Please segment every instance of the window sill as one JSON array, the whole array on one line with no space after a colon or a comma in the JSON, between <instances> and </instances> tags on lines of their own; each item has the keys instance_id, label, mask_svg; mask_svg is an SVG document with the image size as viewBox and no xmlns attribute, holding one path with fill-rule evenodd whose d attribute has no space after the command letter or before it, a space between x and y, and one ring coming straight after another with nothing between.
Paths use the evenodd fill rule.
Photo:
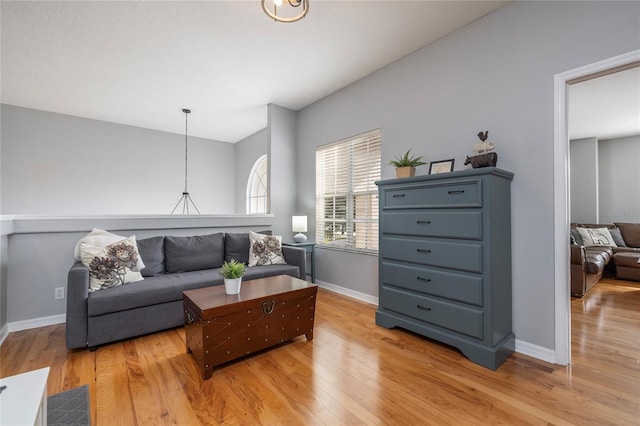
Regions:
<instances>
[{"instance_id":1,"label":"window sill","mask_svg":"<svg viewBox=\"0 0 640 426\"><path fill-rule=\"evenodd\" d=\"M317 243L316 245L316 249L325 249L335 251L345 252L370 256L378 257L378 251L367 251L360 249L342 247Z\"/></svg>"}]
</instances>

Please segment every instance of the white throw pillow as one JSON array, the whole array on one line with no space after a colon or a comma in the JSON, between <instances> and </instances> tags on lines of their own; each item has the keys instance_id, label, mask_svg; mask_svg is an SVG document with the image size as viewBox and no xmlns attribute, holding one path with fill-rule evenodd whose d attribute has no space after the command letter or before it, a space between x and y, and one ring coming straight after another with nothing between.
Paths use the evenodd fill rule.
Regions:
<instances>
[{"instance_id":1,"label":"white throw pillow","mask_svg":"<svg viewBox=\"0 0 640 426\"><path fill-rule=\"evenodd\" d=\"M250 232L249 267L256 266L274 264L286 264L282 251L281 241L283 237L254 233L256 232Z\"/></svg>"},{"instance_id":2,"label":"white throw pillow","mask_svg":"<svg viewBox=\"0 0 640 426\"><path fill-rule=\"evenodd\" d=\"M137 251L136 235L132 235L127 237L111 233L105 230L94 228L84 237L80 239L76 245L74 252L74 259L81 261L81 245L86 244L97 247L105 247L114 243L128 239L132 239ZM142 258L138 256L138 267L140 271L145 268Z\"/></svg>"},{"instance_id":3,"label":"white throw pillow","mask_svg":"<svg viewBox=\"0 0 640 426\"><path fill-rule=\"evenodd\" d=\"M100 290L143 280L138 264L139 256L135 239L128 238L103 247L91 245L86 243L80 244L80 253L81 261L89 270L89 292Z\"/></svg>"},{"instance_id":4,"label":"white throw pillow","mask_svg":"<svg viewBox=\"0 0 640 426\"><path fill-rule=\"evenodd\" d=\"M617 247L608 229L606 228L588 228L576 227L581 236L585 247L594 246L604 246Z\"/></svg>"}]
</instances>

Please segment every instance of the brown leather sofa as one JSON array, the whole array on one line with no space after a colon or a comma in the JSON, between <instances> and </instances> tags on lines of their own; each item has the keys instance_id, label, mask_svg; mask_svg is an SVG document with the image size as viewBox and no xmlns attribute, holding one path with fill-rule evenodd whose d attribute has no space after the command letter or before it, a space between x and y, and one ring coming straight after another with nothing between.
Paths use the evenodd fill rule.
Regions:
<instances>
[{"instance_id":1,"label":"brown leather sofa","mask_svg":"<svg viewBox=\"0 0 640 426\"><path fill-rule=\"evenodd\" d=\"M586 247L581 245L571 244L571 295L575 297L581 297L603 277L605 270L613 256L613 250L611 247L603 246Z\"/></svg>"},{"instance_id":2,"label":"brown leather sofa","mask_svg":"<svg viewBox=\"0 0 640 426\"><path fill-rule=\"evenodd\" d=\"M601 279L604 275L617 276L622 279L631 279L635 276L640 276L640 264L635 268L629 261L629 257L640 259L640 247L632 247L624 246L620 247L598 246L586 247L579 243L582 239L577 237L577 227L590 228L608 228L609 230L618 229L617 224L579 224L571 223L571 230L572 239L571 244L571 295L575 297L581 297ZM635 245L635 238L629 238L629 227L626 226L628 236L624 238L625 246L628 239ZM620 266L614 268L614 263L619 259ZM632 255L620 255L616 256L617 253L627 253ZM629 268L638 269L628 272Z\"/></svg>"}]
</instances>

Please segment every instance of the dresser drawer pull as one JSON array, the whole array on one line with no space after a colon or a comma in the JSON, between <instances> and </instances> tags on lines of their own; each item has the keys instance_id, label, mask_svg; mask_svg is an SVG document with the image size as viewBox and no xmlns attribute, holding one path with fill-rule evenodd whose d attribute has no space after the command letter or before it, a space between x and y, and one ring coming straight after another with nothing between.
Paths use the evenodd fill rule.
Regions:
<instances>
[{"instance_id":1,"label":"dresser drawer pull","mask_svg":"<svg viewBox=\"0 0 640 426\"><path fill-rule=\"evenodd\" d=\"M419 276L418 275L417 280L422 281L429 282L433 281L429 278L424 278Z\"/></svg>"},{"instance_id":2,"label":"dresser drawer pull","mask_svg":"<svg viewBox=\"0 0 640 426\"><path fill-rule=\"evenodd\" d=\"M420 253L431 253L431 250L429 249L417 249L417 252Z\"/></svg>"},{"instance_id":3,"label":"dresser drawer pull","mask_svg":"<svg viewBox=\"0 0 640 426\"><path fill-rule=\"evenodd\" d=\"M449 196L450 195L455 195L462 194L466 191L462 190L454 190L452 191L448 191Z\"/></svg>"},{"instance_id":4,"label":"dresser drawer pull","mask_svg":"<svg viewBox=\"0 0 640 426\"><path fill-rule=\"evenodd\" d=\"M431 221L429 220L417 220L417 224L431 224Z\"/></svg>"},{"instance_id":5,"label":"dresser drawer pull","mask_svg":"<svg viewBox=\"0 0 640 426\"><path fill-rule=\"evenodd\" d=\"M405 197L405 194L395 194L394 193L393 198L400 198Z\"/></svg>"},{"instance_id":6,"label":"dresser drawer pull","mask_svg":"<svg viewBox=\"0 0 640 426\"><path fill-rule=\"evenodd\" d=\"M431 308L430 307L420 306L422 305L417 305L417 308L421 310L427 311L431 311Z\"/></svg>"}]
</instances>

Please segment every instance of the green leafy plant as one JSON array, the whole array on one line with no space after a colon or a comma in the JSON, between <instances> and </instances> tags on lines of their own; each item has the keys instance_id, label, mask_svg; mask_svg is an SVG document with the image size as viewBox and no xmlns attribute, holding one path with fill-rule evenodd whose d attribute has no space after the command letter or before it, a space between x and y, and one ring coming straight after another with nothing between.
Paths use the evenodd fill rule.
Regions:
<instances>
[{"instance_id":1,"label":"green leafy plant","mask_svg":"<svg viewBox=\"0 0 640 426\"><path fill-rule=\"evenodd\" d=\"M416 157L414 156L410 156L411 149L409 149L403 156L399 157L400 156L395 156L393 160L389 161L389 165L393 166L397 168L404 167L415 167L426 164L428 163L422 161L423 156Z\"/></svg>"},{"instance_id":2,"label":"green leafy plant","mask_svg":"<svg viewBox=\"0 0 640 426\"><path fill-rule=\"evenodd\" d=\"M219 271L223 278L228 279L235 279L240 278L244 275L245 271L245 264L232 259L231 261L225 261Z\"/></svg>"}]
</instances>

